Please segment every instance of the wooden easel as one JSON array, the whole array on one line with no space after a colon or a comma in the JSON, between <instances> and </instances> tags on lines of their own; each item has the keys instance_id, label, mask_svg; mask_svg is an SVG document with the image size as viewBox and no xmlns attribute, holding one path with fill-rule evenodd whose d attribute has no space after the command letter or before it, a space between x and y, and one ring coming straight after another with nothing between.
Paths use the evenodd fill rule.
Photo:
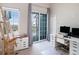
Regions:
<instances>
[{"instance_id":1,"label":"wooden easel","mask_svg":"<svg viewBox=\"0 0 79 59\"><path fill-rule=\"evenodd\" d=\"M15 54L14 47L15 44L16 46L16 38L15 38L13 33L12 28L10 25L10 23L8 19L5 15L4 11L3 11L2 7L0 7L0 11L1 15L0 16L2 16L2 20L4 21L0 21L0 28L1 36L3 41L3 45L2 54L4 55L8 55ZM12 38L10 38L10 34L12 34Z\"/></svg>"}]
</instances>

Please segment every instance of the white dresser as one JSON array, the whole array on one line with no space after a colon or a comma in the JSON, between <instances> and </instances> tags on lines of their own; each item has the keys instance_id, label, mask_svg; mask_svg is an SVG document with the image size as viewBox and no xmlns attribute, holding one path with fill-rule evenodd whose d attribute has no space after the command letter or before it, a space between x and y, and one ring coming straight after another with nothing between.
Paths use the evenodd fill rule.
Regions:
<instances>
[{"instance_id":1,"label":"white dresser","mask_svg":"<svg viewBox=\"0 0 79 59\"><path fill-rule=\"evenodd\" d=\"M79 55L79 38L71 37L70 44L70 55Z\"/></svg>"},{"instance_id":2,"label":"white dresser","mask_svg":"<svg viewBox=\"0 0 79 59\"><path fill-rule=\"evenodd\" d=\"M15 50L19 50L23 49L28 48L28 37L24 37L24 38L19 39L21 38L16 39L16 45L18 46L15 46Z\"/></svg>"}]
</instances>

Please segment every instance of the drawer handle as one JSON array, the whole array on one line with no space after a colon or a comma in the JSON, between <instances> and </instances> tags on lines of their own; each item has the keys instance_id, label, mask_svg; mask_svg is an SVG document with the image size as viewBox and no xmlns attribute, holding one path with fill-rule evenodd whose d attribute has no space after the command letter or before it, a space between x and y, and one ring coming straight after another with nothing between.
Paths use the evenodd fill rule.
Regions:
<instances>
[{"instance_id":1,"label":"drawer handle","mask_svg":"<svg viewBox=\"0 0 79 59\"><path fill-rule=\"evenodd\" d=\"M73 45L78 45L74 43L73 43Z\"/></svg>"},{"instance_id":2,"label":"drawer handle","mask_svg":"<svg viewBox=\"0 0 79 59\"><path fill-rule=\"evenodd\" d=\"M73 41L73 43L78 43L75 41Z\"/></svg>"},{"instance_id":3,"label":"drawer handle","mask_svg":"<svg viewBox=\"0 0 79 59\"><path fill-rule=\"evenodd\" d=\"M74 46L72 47L76 48L78 47Z\"/></svg>"},{"instance_id":4,"label":"drawer handle","mask_svg":"<svg viewBox=\"0 0 79 59\"><path fill-rule=\"evenodd\" d=\"M24 47L26 47L25 45Z\"/></svg>"},{"instance_id":5,"label":"drawer handle","mask_svg":"<svg viewBox=\"0 0 79 59\"><path fill-rule=\"evenodd\" d=\"M27 42L22 42L25 43Z\"/></svg>"}]
</instances>

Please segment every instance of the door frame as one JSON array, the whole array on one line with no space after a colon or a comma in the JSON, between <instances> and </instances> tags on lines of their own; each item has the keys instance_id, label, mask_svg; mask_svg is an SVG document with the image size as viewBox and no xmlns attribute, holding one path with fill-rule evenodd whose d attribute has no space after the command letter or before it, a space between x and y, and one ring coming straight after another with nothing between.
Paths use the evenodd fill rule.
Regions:
<instances>
[{"instance_id":1,"label":"door frame","mask_svg":"<svg viewBox=\"0 0 79 59\"><path fill-rule=\"evenodd\" d=\"M47 13L35 12L30 13L32 14L35 13L33 14L38 14L39 18L38 17L39 23L39 37L38 41L35 41L35 43L38 42L43 41L45 40L40 40L40 14L46 14L47 16L47 28L46 39L47 41L47 37L48 29L48 14Z\"/></svg>"}]
</instances>

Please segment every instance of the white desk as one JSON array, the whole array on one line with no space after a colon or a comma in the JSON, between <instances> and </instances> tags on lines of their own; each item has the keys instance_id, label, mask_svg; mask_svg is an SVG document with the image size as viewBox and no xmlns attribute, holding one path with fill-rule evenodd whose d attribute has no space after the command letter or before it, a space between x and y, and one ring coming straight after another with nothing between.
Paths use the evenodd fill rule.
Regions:
<instances>
[{"instance_id":1,"label":"white desk","mask_svg":"<svg viewBox=\"0 0 79 59\"><path fill-rule=\"evenodd\" d=\"M70 41L72 39L70 38L65 37L61 34L57 34L56 37L56 41L62 44L66 45L66 41Z\"/></svg>"},{"instance_id":2,"label":"white desk","mask_svg":"<svg viewBox=\"0 0 79 59\"><path fill-rule=\"evenodd\" d=\"M71 37L72 38L67 38L60 34L57 34L56 37L56 41L61 43L65 45L65 40L68 40L69 42L69 54L72 55L79 55L79 38Z\"/></svg>"}]
</instances>

